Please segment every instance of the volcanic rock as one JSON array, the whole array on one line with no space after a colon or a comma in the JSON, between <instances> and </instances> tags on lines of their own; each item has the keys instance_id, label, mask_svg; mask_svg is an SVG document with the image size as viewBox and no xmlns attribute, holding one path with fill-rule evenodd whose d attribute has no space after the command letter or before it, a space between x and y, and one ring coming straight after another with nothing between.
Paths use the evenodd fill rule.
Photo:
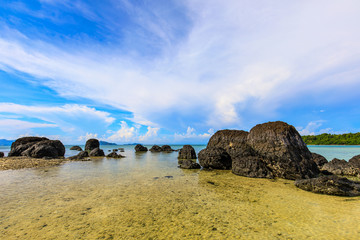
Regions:
<instances>
[{"instance_id":1,"label":"volcanic rock","mask_svg":"<svg viewBox=\"0 0 360 240\"><path fill-rule=\"evenodd\" d=\"M150 149L149 151L154 152L161 152L162 151L161 147L157 145L153 145Z\"/></svg>"},{"instance_id":2,"label":"volcanic rock","mask_svg":"<svg viewBox=\"0 0 360 240\"><path fill-rule=\"evenodd\" d=\"M0 152L0 158L4 157L4 152Z\"/></svg>"},{"instance_id":3,"label":"volcanic rock","mask_svg":"<svg viewBox=\"0 0 360 240\"><path fill-rule=\"evenodd\" d=\"M350 163L352 167L357 168L359 168L360 170L360 155L357 155L353 157L349 160L349 164Z\"/></svg>"},{"instance_id":4,"label":"volcanic rock","mask_svg":"<svg viewBox=\"0 0 360 240\"><path fill-rule=\"evenodd\" d=\"M22 152L26 150L30 147L36 143L50 139L43 137L23 137L16 140L16 141L12 143L11 147L11 151L8 154L9 157L16 156L21 156Z\"/></svg>"},{"instance_id":5,"label":"volcanic rock","mask_svg":"<svg viewBox=\"0 0 360 240\"><path fill-rule=\"evenodd\" d=\"M257 178L267 178L271 179L275 177L274 176L272 169L269 168L266 164L266 160L262 159L261 157L253 156L247 156L245 157L237 157L233 158L232 163L232 172L237 175L248 177ZM199 154L199 160L200 158L200 152Z\"/></svg>"},{"instance_id":6,"label":"volcanic rock","mask_svg":"<svg viewBox=\"0 0 360 240\"><path fill-rule=\"evenodd\" d=\"M316 163L319 168L323 166L324 164L328 163L327 159L321 155L316 153L310 153L312 154L312 158L315 163Z\"/></svg>"},{"instance_id":7,"label":"volcanic rock","mask_svg":"<svg viewBox=\"0 0 360 240\"><path fill-rule=\"evenodd\" d=\"M201 167L197 162L192 159L180 159L179 162L179 167L185 169L200 169Z\"/></svg>"},{"instance_id":8,"label":"volcanic rock","mask_svg":"<svg viewBox=\"0 0 360 240\"><path fill-rule=\"evenodd\" d=\"M207 148L200 151L198 155L200 165L204 168L219 169L231 169L232 164L232 160L230 155L228 154L224 148L218 147L207 147Z\"/></svg>"},{"instance_id":9,"label":"volcanic rock","mask_svg":"<svg viewBox=\"0 0 360 240\"><path fill-rule=\"evenodd\" d=\"M105 156L104 152L103 150L99 148L96 148L92 150L89 154L90 157L100 157Z\"/></svg>"},{"instance_id":10,"label":"volcanic rock","mask_svg":"<svg viewBox=\"0 0 360 240\"><path fill-rule=\"evenodd\" d=\"M83 151L81 147L77 146L72 146L70 149L70 150Z\"/></svg>"},{"instance_id":11,"label":"volcanic rock","mask_svg":"<svg viewBox=\"0 0 360 240\"><path fill-rule=\"evenodd\" d=\"M100 148L100 144L98 140L96 139L91 139L87 140L85 147L85 151L87 151L91 152L93 150L97 148Z\"/></svg>"},{"instance_id":12,"label":"volcanic rock","mask_svg":"<svg viewBox=\"0 0 360 240\"><path fill-rule=\"evenodd\" d=\"M71 160L81 160L87 157L89 157L89 155L87 151L82 151L80 152L76 155L68 158Z\"/></svg>"},{"instance_id":13,"label":"volcanic rock","mask_svg":"<svg viewBox=\"0 0 360 240\"><path fill-rule=\"evenodd\" d=\"M322 166L321 170L325 170L336 175L345 175L356 176L360 174L360 170L357 168L353 167L353 165L345 160L342 160L335 158L334 159L327 163Z\"/></svg>"},{"instance_id":14,"label":"volcanic rock","mask_svg":"<svg viewBox=\"0 0 360 240\"><path fill-rule=\"evenodd\" d=\"M180 149L178 157L178 159L195 159L197 158L196 153L194 149L191 145L184 145L182 149Z\"/></svg>"},{"instance_id":15,"label":"volcanic rock","mask_svg":"<svg viewBox=\"0 0 360 240\"><path fill-rule=\"evenodd\" d=\"M161 148L162 151L165 152L170 152L175 151L170 147L172 146L167 145L163 145Z\"/></svg>"},{"instance_id":16,"label":"volcanic rock","mask_svg":"<svg viewBox=\"0 0 360 240\"><path fill-rule=\"evenodd\" d=\"M135 151L138 152L144 152L148 151L147 147L142 146L144 145L138 144L135 146Z\"/></svg>"},{"instance_id":17,"label":"volcanic rock","mask_svg":"<svg viewBox=\"0 0 360 240\"><path fill-rule=\"evenodd\" d=\"M360 182L352 181L346 178L340 178L334 174L330 176L322 176L317 178L305 179L300 179L295 181L295 186L301 189L317 193L332 195L341 196L360 196Z\"/></svg>"},{"instance_id":18,"label":"volcanic rock","mask_svg":"<svg viewBox=\"0 0 360 240\"><path fill-rule=\"evenodd\" d=\"M125 157L120 154L118 154L114 151L112 152L105 157L112 158L123 158Z\"/></svg>"}]
</instances>

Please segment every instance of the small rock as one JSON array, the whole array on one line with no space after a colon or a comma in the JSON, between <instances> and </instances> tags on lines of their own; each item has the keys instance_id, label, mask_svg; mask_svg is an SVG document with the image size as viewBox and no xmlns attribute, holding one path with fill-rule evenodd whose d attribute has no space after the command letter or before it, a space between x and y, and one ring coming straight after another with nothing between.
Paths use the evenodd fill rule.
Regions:
<instances>
[{"instance_id":1,"label":"small rock","mask_svg":"<svg viewBox=\"0 0 360 240\"><path fill-rule=\"evenodd\" d=\"M161 152L162 150L160 146L156 145L154 145L154 147L153 145L149 151L154 152Z\"/></svg>"},{"instance_id":2,"label":"small rock","mask_svg":"<svg viewBox=\"0 0 360 240\"><path fill-rule=\"evenodd\" d=\"M70 150L83 151L81 147L79 146L72 146L70 149Z\"/></svg>"},{"instance_id":3,"label":"small rock","mask_svg":"<svg viewBox=\"0 0 360 240\"><path fill-rule=\"evenodd\" d=\"M144 145L139 144L135 146L135 152L144 152L148 151L147 147L142 146Z\"/></svg>"}]
</instances>

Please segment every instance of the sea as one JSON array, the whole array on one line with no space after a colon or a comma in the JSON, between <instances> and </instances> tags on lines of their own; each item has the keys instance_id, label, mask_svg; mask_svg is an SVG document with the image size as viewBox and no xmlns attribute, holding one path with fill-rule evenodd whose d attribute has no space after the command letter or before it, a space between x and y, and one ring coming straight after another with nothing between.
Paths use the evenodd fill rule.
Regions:
<instances>
[{"instance_id":1,"label":"sea","mask_svg":"<svg viewBox=\"0 0 360 240\"><path fill-rule=\"evenodd\" d=\"M0 171L0 239L360 239L360 197L342 197L322 195L304 191L295 187L293 181L281 179L272 180L241 177L233 174L227 170L191 170L177 168L177 152L165 153L135 153L132 145L100 146L107 153L113 149L124 148L123 159L102 158L81 162L70 162L57 166L29 169ZM321 154L329 160L336 158L348 160L353 156L360 154L360 146L309 146L310 151ZM69 151L70 146L66 146L66 156L76 155L78 151ZM194 147L198 153L206 145L195 145ZM9 147L0 147L0 151L9 152ZM179 149L180 145L171 148Z\"/></svg>"}]
</instances>

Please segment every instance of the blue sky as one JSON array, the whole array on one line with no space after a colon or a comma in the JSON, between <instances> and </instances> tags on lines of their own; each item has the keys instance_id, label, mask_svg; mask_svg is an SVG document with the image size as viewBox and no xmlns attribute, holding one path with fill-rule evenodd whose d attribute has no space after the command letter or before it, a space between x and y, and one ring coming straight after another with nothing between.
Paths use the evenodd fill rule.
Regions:
<instances>
[{"instance_id":1,"label":"blue sky","mask_svg":"<svg viewBox=\"0 0 360 240\"><path fill-rule=\"evenodd\" d=\"M269 121L282 120L293 125L303 134L359 132L360 128L360 90L360 2L356 0L287 1L211 0L161 0L155 1L105 0L99 1L71 0L44 0L8 1L0 0L0 138L15 139L21 136L38 135L62 140L66 144L81 143L91 137L118 143L205 143L216 130L228 128L248 130L256 124Z\"/></svg>"}]
</instances>

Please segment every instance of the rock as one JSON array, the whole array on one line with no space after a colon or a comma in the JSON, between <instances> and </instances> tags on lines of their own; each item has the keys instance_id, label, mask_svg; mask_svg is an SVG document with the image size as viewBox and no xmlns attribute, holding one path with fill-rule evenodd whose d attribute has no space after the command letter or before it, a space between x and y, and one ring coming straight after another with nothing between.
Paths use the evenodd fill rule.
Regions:
<instances>
[{"instance_id":1,"label":"rock","mask_svg":"<svg viewBox=\"0 0 360 240\"><path fill-rule=\"evenodd\" d=\"M87 151L91 152L93 149L100 148L100 144L98 140L96 139L90 139L88 140L87 141L85 147L85 151Z\"/></svg>"},{"instance_id":2,"label":"rock","mask_svg":"<svg viewBox=\"0 0 360 240\"><path fill-rule=\"evenodd\" d=\"M3 158L4 157L4 153L2 152L0 152L0 158Z\"/></svg>"},{"instance_id":3,"label":"rock","mask_svg":"<svg viewBox=\"0 0 360 240\"><path fill-rule=\"evenodd\" d=\"M288 179L309 178L316 177L320 172L316 164L312 159L312 155L303 141L300 135L294 127L284 122L279 121L275 122L270 122L257 125L251 129L247 138L247 143L254 151L254 156L258 157L258 161L264 162L258 166L265 164L271 171L274 177L278 177Z\"/></svg>"},{"instance_id":4,"label":"rock","mask_svg":"<svg viewBox=\"0 0 360 240\"><path fill-rule=\"evenodd\" d=\"M63 144L58 140L50 140L46 138L34 137L25 137L17 140L12 144L11 149L8 156L24 156L36 158L54 158L63 157L65 153L65 148Z\"/></svg>"},{"instance_id":5,"label":"rock","mask_svg":"<svg viewBox=\"0 0 360 240\"><path fill-rule=\"evenodd\" d=\"M98 148L96 148L92 150L89 154L90 157L100 157L105 156L105 155L102 149Z\"/></svg>"},{"instance_id":6,"label":"rock","mask_svg":"<svg viewBox=\"0 0 360 240\"><path fill-rule=\"evenodd\" d=\"M87 151L82 151L80 152L76 155L68 158L68 159L73 160L81 160L85 158L89 157L89 155Z\"/></svg>"},{"instance_id":7,"label":"rock","mask_svg":"<svg viewBox=\"0 0 360 240\"><path fill-rule=\"evenodd\" d=\"M232 159L232 172L237 175L248 177L257 178L267 178L271 179L275 177L271 169L267 167L266 162L265 160L255 156L248 156L246 157L236 157ZM200 152L199 154L199 160L200 158Z\"/></svg>"},{"instance_id":8,"label":"rock","mask_svg":"<svg viewBox=\"0 0 360 240\"><path fill-rule=\"evenodd\" d=\"M341 196L360 196L360 182L352 181L346 178L340 178L334 174L330 176L322 176L317 178L307 179L295 180L295 186L301 189L312 192L317 193L332 195Z\"/></svg>"},{"instance_id":9,"label":"rock","mask_svg":"<svg viewBox=\"0 0 360 240\"><path fill-rule=\"evenodd\" d=\"M175 151L170 147L172 146L167 145L163 145L161 148L162 151L166 152L170 152Z\"/></svg>"},{"instance_id":10,"label":"rock","mask_svg":"<svg viewBox=\"0 0 360 240\"><path fill-rule=\"evenodd\" d=\"M77 146L72 146L70 149L70 150L83 151L81 147Z\"/></svg>"},{"instance_id":11,"label":"rock","mask_svg":"<svg viewBox=\"0 0 360 240\"><path fill-rule=\"evenodd\" d=\"M154 145L154 147L153 145L149 151L154 152L161 152L162 150L160 146L156 145Z\"/></svg>"},{"instance_id":12,"label":"rock","mask_svg":"<svg viewBox=\"0 0 360 240\"><path fill-rule=\"evenodd\" d=\"M355 168L359 168L360 170L360 155L357 155L353 157L349 160L350 165Z\"/></svg>"},{"instance_id":13,"label":"rock","mask_svg":"<svg viewBox=\"0 0 360 240\"><path fill-rule=\"evenodd\" d=\"M178 159L196 159L197 157L196 158L196 153L194 149L191 145L184 145L182 149L180 149L178 157Z\"/></svg>"},{"instance_id":14,"label":"rock","mask_svg":"<svg viewBox=\"0 0 360 240\"><path fill-rule=\"evenodd\" d=\"M138 144L135 146L135 152L144 152L148 151L147 147L142 146L144 145Z\"/></svg>"},{"instance_id":15,"label":"rock","mask_svg":"<svg viewBox=\"0 0 360 240\"><path fill-rule=\"evenodd\" d=\"M191 159L182 159L180 160L179 161L179 167L185 169L199 169L202 167L197 163L195 163L197 162Z\"/></svg>"},{"instance_id":16,"label":"rock","mask_svg":"<svg viewBox=\"0 0 360 240\"><path fill-rule=\"evenodd\" d=\"M118 154L114 151L112 152L105 157L112 158L123 158L125 157L120 154Z\"/></svg>"},{"instance_id":17,"label":"rock","mask_svg":"<svg viewBox=\"0 0 360 240\"><path fill-rule=\"evenodd\" d=\"M119 148L117 149L121 152L125 152L124 148Z\"/></svg>"},{"instance_id":18,"label":"rock","mask_svg":"<svg viewBox=\"0 0 360 240\"><path fill-rule=\"evenodd\" d=\"M118 151L118 149L114 149L111 151L116 152Z\"/></svg>"},{"instance_id":19,"label":"rock","mask_svg":"<svg viewBox=\"0 0 360 240\"><path fill-rule=\"evenodd\" d=\"M328 163L327 159L321 155L316 153L310 153L312 154L312 158L315 163L316 163L319 168L323 166L324 164Z\"/></svg>"},{"instance_id":20,"label":"rock","mask_svg":"<svg viewBox=\"0 0 360 240\"><path fill-rule=\"evenodd\" d=\"M218 147L207 147L207 148L200 151L198 155L200 165L204 168L219 169L231 169L232 165L232 161L231 156L227 153L225 149Z\"/></svg>"},{"instance_id":21,"label":"rock","mask_svg":"<svg viewBox=\"0 0 360 240\"><path fill-rule=\"evenodd\" d=\"M360 170L359 169L352 166L352 164L351 164L345 160L342 160L335 158L334 159L327 163L322 166L321 169L327 171L336 175L345 175L356 176L360 174Z\"/></svg>"}]
</instances>

